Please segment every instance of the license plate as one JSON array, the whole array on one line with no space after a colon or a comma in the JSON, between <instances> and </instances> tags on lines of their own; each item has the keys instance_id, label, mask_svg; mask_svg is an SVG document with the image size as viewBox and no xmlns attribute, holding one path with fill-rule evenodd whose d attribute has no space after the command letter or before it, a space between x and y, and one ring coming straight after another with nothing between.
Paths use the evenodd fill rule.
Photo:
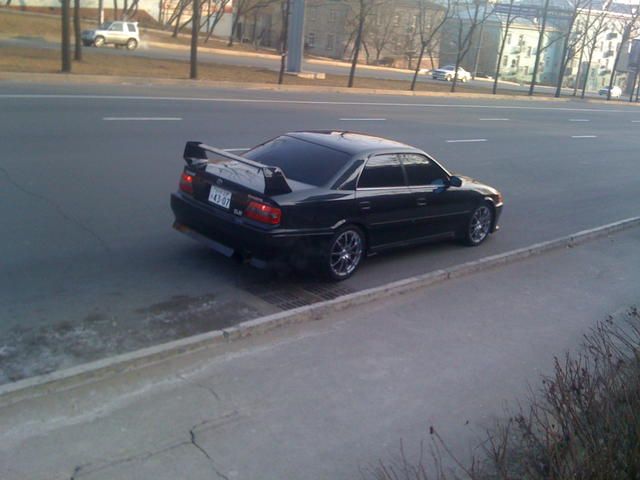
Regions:
<instances>
[{"instance_id":1,"label":"license plate","mask_svg":"<svg viewBox=\"0 0 640 480\"><path fill-rule=\"evenodd\" d=\"M231 192L212 186L211 187L208 200L214 204L218 205L228 210L230 206L231 196Z\"/></svg>"}]
</instances>

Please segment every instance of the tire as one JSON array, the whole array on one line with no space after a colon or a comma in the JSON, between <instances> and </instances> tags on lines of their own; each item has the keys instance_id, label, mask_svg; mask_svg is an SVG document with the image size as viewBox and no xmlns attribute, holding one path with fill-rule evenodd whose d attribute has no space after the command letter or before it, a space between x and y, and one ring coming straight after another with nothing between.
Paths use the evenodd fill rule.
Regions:
<instances>
[{"instance_id":1,"label":"tire","mask_svg":"<svg viewBox=\"0 0 640 480\"><path fill-rule=\"evenodd\" d=\"M461 83L466 83L467 80L466 77L463 77L460 79Z\"/></svg>"},{"instance_id":2,"label":"tire","mask_svg":"<svg viewBox=\"0 0 640 480\"><path fill-rule=\"evenodd\" d=\"M446 81L448 82L452 81L452 77L451 75L447 75L445 78Z\"/></svg>"},{"instance_id":3,"label":"tire","mask_svg":"<svg viewBox=\"0 0 640 480\"><path fill-rule=\"evenodd\" d=\"M126 46L127 50L134 50L137 48L138 44L137 40L132 38L127 41Z\"/></svg>"},{"instance_id":4,"label":"tire","mask_svg":"<svg viewBox=\"0 0 640 480\"><path fill-rule=\"evenodd\" d=\"M97 36L94 40L94 46L99 48L105 44L105 38L101 36Z\"/></svg>"},{"instance_id":5,"label":"tire","mask_svg":"<svg viewBox=\"0 0 640 480\"><path fill-rule=\"evenodd\" d=\"M489 235L494 221L494 212L492 207L487 203L483 203L476 207L470 216L468 221L462 238L464 243L469 246L477 246L484 242Z\"/></svg>"},{"instance_id":6,"label":"tire","mask_svg":"<svg viewBox=\"0 0 640 480\"><path fill-rule=\"evenodd\" d=\"M359 228L352 225L348 225L338 230L331 239L322 260L322 269L325 277L332 281L340 281L348 279L356 272L365 256L366 252L366 240L363 231Z\"/></svg>"}]
</instances>

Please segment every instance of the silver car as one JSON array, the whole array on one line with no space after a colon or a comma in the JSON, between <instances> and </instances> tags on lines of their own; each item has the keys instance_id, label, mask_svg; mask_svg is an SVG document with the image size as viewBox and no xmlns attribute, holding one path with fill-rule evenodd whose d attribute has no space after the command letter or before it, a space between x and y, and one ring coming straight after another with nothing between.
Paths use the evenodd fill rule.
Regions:
<instances>
[{"instance_id":1,"label":"silver car","mask_svg":"<svg viewBox=\"0 0 640 480\"><path fill-rule=\"evenodd\" d=\"M119 21L114 21L106 23L94 30L87 30L83 31L81 36L84 46L92 46L99 47L110 44L118 46L126 46L127 50L132 50L136 49L139 43L139 30L137 22Z\"/></svg>"}]
</instances>

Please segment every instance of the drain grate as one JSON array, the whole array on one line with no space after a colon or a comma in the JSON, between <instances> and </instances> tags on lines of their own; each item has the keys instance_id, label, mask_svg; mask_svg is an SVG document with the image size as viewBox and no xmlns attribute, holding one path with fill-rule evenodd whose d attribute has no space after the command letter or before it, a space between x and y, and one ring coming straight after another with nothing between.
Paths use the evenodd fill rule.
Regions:
<instances>
[{"instance_id":1,"label":"drain grate","mask_svg":"<svg viewBox=\"0 0 640 480\"><path fill-rule=\"evenodd\" d=\"M248 285L244 287L245 291L282 310L288 310L313 304L321 301L334 299L354 292L354 290L348 287L322 283L303 283L301 284L281 284L276 286L272 285L268 286Z\"/></svg>"}]
</instances>

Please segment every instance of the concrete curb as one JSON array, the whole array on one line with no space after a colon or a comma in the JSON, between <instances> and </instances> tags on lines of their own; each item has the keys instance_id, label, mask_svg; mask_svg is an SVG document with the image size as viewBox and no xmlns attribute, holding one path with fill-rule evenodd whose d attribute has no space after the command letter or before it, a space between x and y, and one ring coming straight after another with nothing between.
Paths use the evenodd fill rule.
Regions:
<instances>
[{"instance_id":1,"label":"concrete curb","mask_svg":"<svg viewBox=\"0 0 640 480\"><path fill-rule=\"evenodd\" d=\"M225 330L209 332L78 366L0 386L0 407L4 407L18 402L77 387L183 355L198 352L242 338L263 334L280 327L321 319L325 316L373 301L409 293L444 281L469 275L564 247L572 247L614 233L640 225L640 217L633 217L559 238L473 261L445 269L438 270L339 297L333 300L325 301L244 322Z\"/></svg>"},{"instance_id":2,"label":"concrete curb","mask_svg":"<svg viewBox=\"0 0 640 480\"><path fill-rule=\"evenodd\" d=\"M617 107L628 105L638 107L640 104L621 101L610 101L594 99L583 99L571 97L561 97L535 96L481 93L461 92L452 93L448 92L396 90L334 86L280 85L273 83L238 83L222 81L175 79L152 77L106 76L83 74L41 73L29 73L0 71L0 81L15 81L23 83L42 83L96 85L117 85L174 86L194 88L244 89L244 90L330 94L367 95L380 95L423 98L476 99L508 100L515 102L541 102L564 103L599 104Z\"/></svg>"}]
</instances>

